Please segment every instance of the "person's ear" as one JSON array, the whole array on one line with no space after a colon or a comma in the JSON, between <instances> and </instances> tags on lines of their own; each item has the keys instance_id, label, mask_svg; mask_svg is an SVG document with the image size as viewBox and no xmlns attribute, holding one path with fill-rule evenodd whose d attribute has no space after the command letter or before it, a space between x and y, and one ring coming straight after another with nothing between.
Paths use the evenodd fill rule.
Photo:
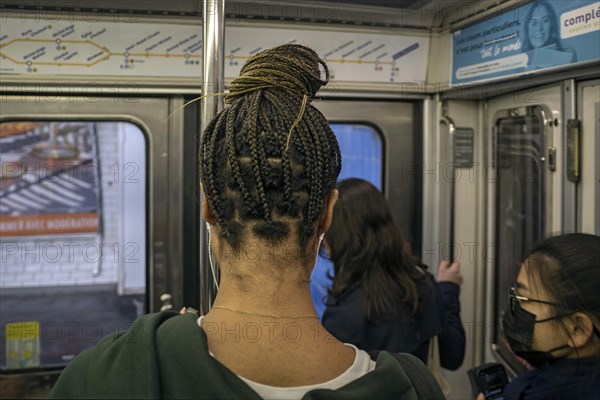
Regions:
<instances>
[{"instance_id":1,"label":"person's ear","mask_svg":"<svg viewBox=\"0 0 600 400\"><path fill-rule=\"evenodd\" d=\"M328 195L325 213L317 230L317 235L325 234L330 227L333 220L333 216L334 208L339 196L339 191L336 189L332 189Z\"/></svg>"},{"instance_id":2,"label":"person's ear","mask_svg":"<svg viewBox=\"0 0 600 400\"><path fill-rule=\"evenodd\" d=\"M592 319L587 315L581 312L577 312L568 317L566 321L569 338L568 345L573 348L580 348L592 341L594 334L594 327Z\"/></svg>"},{"instance_id":3,"label":"person's ear","mask_svg":"<svg viewBox=\"0 0 600 400\"><path fill-rule=\"evenodd\" d=\"M201 189L202 193L201 208L201 215L203 219L211 225L215 225L216 221L216 219L213 213L208 204L208 202L202 188Z\"/></svg>"}]
</instances>

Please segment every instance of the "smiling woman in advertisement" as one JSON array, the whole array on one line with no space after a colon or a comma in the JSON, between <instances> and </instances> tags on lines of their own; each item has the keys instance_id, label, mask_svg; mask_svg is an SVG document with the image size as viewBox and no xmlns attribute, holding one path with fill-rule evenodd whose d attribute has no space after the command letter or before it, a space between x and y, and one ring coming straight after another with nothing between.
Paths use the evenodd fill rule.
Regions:
<instances>
[{"instance_id":1,"label":"smiling woman in advertisement","mask_svg":"<svg viewBox=\"0 0 600 400\"><path fill-rule=\"evenodd\" d=\"M575 50L570 48L564 48L561 43L560 39L558 18L554 9L546 0L538 0L532 4L527 12L523 26L524 31L523 38L524 42L523 51L528 52L529 56L529 65L537 67L567 63L572 63L577 61L577 56Z\"/></svg>"}]
</instances>

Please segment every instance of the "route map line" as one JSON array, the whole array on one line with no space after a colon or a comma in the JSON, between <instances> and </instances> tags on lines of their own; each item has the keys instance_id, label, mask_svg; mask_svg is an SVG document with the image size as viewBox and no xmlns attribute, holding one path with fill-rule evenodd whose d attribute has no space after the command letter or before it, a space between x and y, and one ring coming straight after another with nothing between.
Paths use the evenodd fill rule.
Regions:
<instances>
[{"instance_id":1,"label":"route map line","mask_svg":"<svg viewBox=\"0 0 600 400\"><path fill-rule=\"evenodd\" d=\"M99 63L107 60L114 56L135 57L143 57L188 58L195 58L202 59L202 54L196 55L189 53L178 54L166 53L156 53L144 52L140 53L126 52L113 52L91 40L62 40L58 43L57 40L43 39L17 38L0 45L0 50L8 48L11 44L19 42L37 43L84 44L92 45L106 53L105 56L89 63L73 62L66 60L62 62L34 61L20 61L10 56L5 51L0 51L0 55L16 64L23 65L43 65L66 66L81 66L90 67ZM393 65L394 61L365 60L359 59L355 60L349 59L333 59L325 58L325 61L336 63L387 65ZM229 55L225 57L229 59L245 60L249 59L252 55Z\"/></svg>"}]
</instances>

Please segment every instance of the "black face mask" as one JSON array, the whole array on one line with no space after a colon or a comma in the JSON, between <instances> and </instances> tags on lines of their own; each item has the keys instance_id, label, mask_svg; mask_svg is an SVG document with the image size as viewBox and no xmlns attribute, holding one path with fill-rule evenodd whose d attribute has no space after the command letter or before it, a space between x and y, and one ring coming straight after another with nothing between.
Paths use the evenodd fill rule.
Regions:
<instances>
[{"instance_id":1,"label":"black face mask","mask_svg":"<svg viewBox=\"0 0 600 400\"><path fill-rule=\"evenodd\" d=\"M534 328L536 323L542 323L561 318L572 313L568 313L553 317L536 321L536 315L525 310L517 303L512 311L509 307L503 315L503 330L512 350L517 356L522 358L535 367L538 368L554 360L553 352L570 347L566 344L546 351L536 351L532 350L532 345L534 333Z\"/></svg>"}]
</instances>

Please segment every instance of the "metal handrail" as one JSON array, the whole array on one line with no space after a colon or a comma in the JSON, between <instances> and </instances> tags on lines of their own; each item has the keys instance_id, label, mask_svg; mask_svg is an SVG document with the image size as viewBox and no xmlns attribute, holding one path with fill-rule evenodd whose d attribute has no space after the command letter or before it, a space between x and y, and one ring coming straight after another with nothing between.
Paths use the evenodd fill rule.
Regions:
<instances>
[{"instance_id":1,"label":"metal handrail","mask_svg":"<svg viewBox=\"0 0 600 400\"><path fill-rule=\"evenodd\" d=\"M455 257L454 252L455 238L454 240L455 222L454 210L455 206L455 189L456 183L453 178L450 182L450 196L448 232L449 244L449 262L452 263ZM454 150L454 139L456 128L453 120L447 116L442 116L439 122L448 125L449 131L449 144L448 148L449 154L451 177L455 177Z\"/></svg>"},{"instance_id":2,"label":"metal handrail","mask_svg":"<svg viewBox=\"0 0 600 400\"><path fill-rule=\"evenodd\" d=\"M201 135L211 121L223 107L223 96L214 96L215 94L224 92L224 26L225 0L203 0L203 76L200 124L201 128ZM217 289L211 272L207 254L204 250L208 244L209 237L205 225L201 223L199 247L200 251L200 309L201 315L205 315L210 309L216 295ZM218 278L218 266L215 265L216 274Z\"/></svg>"}]
</instances>

